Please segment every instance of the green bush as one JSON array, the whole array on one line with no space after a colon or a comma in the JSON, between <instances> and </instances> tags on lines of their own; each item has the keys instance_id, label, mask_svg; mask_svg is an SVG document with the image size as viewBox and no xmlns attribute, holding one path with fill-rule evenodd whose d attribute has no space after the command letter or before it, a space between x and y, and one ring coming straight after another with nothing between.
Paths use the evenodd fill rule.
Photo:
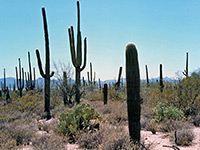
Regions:
<instances>
[{"instance_id":1,"label":"green bush","mask_svg":"<svg viewBox=\"0 0 200 150\"><path fill-rule=\"evenodd\" d=\"M82 104L82 105L66 111L61 114L59 120L60 122L57 127L59 133L64 136L67 135L72 139L70 140L74 140L74 138L77 132L82 131L92 131L98 128L99 128L99 124L102 119L98 113L96 112L95 112L94 108L90 108L90 105L88 104Z\"/></svg>"},{"instance_id":2,"label":"green bush","mask_svg":"<svg viewBox=\"0 0 200 150\"><path fill-rule=\"evenodd\" d=\"M165 106L163 103L159 103L157 106L152 109L152 111L155 116L154 120L153 118L152 121L153 122L159 122L164 121L169 119L172 120L182 120L184 119L184 115L183 111L179 110L179 109L172 105L168 106Z\"/></svg>"}]
</instances>

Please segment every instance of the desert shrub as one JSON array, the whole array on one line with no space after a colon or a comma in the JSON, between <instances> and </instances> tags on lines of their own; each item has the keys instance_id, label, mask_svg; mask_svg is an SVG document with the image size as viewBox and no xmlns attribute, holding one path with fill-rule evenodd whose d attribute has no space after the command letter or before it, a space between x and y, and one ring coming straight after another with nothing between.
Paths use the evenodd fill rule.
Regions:
<instances>
[{"instance_id":1,"label":"desert shrub","mask_svg":"<svg viewBox=\"0 0 200 150\"><path fill-rule=\"evenodd\" d=\"M60 96L60 94L56 92L52 92L51 97L51 107L52 109L57 108L62 108L64 106L63 102L63 98L64 97Z\"/></svg>"},{"instance_id":2,"label":"desert shrub","mask_svg":"<svg viewBox=\"0 0 200 150\"><path fill-rule=\"evenodd\" d=\"M158 124L153 122L149 122L146 126L145 128L147 131L151 131L153 133L151 134L156 134L156 133L158 130Z\"/></svg>"},{"instance_id":3,"label":"desert shrub","mask_svg":"<svg viewBox=\"0 0 200 150\"><path fill-rule=\"evenodd\" d=\"M177 130L176 135L176 144L179 146L187 146L191 145L191 144L194 139L194 134L192 130L191 129L183 128L184 129ZM171 136L171 140L173 140L174 142L175 138L174 135L172 138Z\"/></svg>"},{"instance_id":4,"label":"desert shrub","mask_svg":"<svg viewBox=\"0 0 200 150\"><path fill-rule=\"evenodd\" d=\"M1 130L0 139L0 149L5 150L11 149L15 149L16 147L16 140L11 137L10 133L6 130Z\"/></svg>"},{"instance_id":5,"label":"desert shrub","mask_svg":"<svg viewBox=\"0 0 200 150\"><path fill-rule=\"evenodd\" d=\"M200 127L200 111L196 116L192 116L192 122L195 126Z\"/></svg>"},{"instance_id":6,"label":"desert shrub","mask_svg":"<svg viewBox=\"0 0 200 150\"><path fill-rule=\"evenodd\" d=\"M11 123L6 126L6 130L8 131L12 138L12 139L16 141L16 145L18 146L19 145L25 144L30 142L33 137L34 129L29 126L25 124L24 123L24 122L20 120L17 120Z\"/></svg>"},{"instance_id":7,"label":"desert shrub","mask_svg":"<svg viewBox=\"0 0 200 150\"><path fill-rule=\"evenodd\" d=\"M63 112L60 116L59 120L60 122L57 127L59 133L64 136L67 135L69 136L72 141L74 141L76 133L80 131L80 130L85 131L92 131L98 128L101 120L102 120L102 117L96 112L95 112L94 108L90 108L90 105L88 104L83 104L80 106L75 107L72 109L70 109L65 112Z\"/></svg>"},{"instance_id":8,"label":"desert shrub","mask_svg":"<svg viewBox=\"0 0 200 150\"><path fill-rule=\"evenodd\" d=\"M139 144L135 144L132 142L130 140L129 134L123 129L125 128L117 127L104 127L102 130L104 137L103 135L103 140L101 145L101 149L110 150L122 150L120 149L127 150L143 150L144 148ZM149 149L150 145L145 145L146 148Z\"/></svg>"},{"instance_id":9,"label":"desert shrub","mask_svg":"<svg viewBox=\"0 0 200 150\"><path fill-rule=\"evenodd\" d=\"M103 133L100 129L99 131L87 133L83 133L78 140L78 145L79 143L80 148L93 149L99 149L100 144L102 143L103 137Z\"/></svg>"},{"instance_id":10,"label":"desert shrub","mask_svg":"<svg viewBox=\"0 0 200 150\"><path fill-rule=\"evenodd\" d=\"M44 136L40 137L36 137L35 140L34 138L32 142L33 148L35 150L55 150L64 149L64 146L62 138L58 136Z\"/></svg>"},{"instance_id":11,"label":"desert shrub","mask_svg":"<svg viewBox=\"0 0 200 150\"><path fill-rule=\"evenodd\" d=\"M39 93L34 93L33 91L29 91L26 95L23 96L18 98L19 99L14 100L12 104L12 108L13 110L16 109L20 111L20 112L31 111L33 112L38 110L40 108L43 101L43 98L41 94Z\"/></svg>"},{"instance_id":12,"label":"desert shrub","mask_svg":"<svg viewBox=\"0 0 200 150\"><path fill-rule=\"evenodd\" d=\"M109 88L108 92L109 96L109 100L116 101L125 101L126 99L126 94L121 90L117 90L110 88Z\"/></svg>"},{"instance_id":13,"label":"desert shrub","mask_svg":"<svg viewBox=\"0 0 200 150\"><path fill-rule=\"evenodd\" d=\"M162 103L159 103L157 106L152 109L152 111L155 116L155 118L151 120L154 122L159 122L170 119L173 120L183 120L184 118L184 113L180 110L174 106L173 105L167 106Z\"/></svg>"},{"instance_id":14,"label":"desert shrub","mask_svg":"<svg viewBox=\"0 0 200 150\"><path fill-rule=\"evenodd\" d=\"M158 129L162 132L171 132L177 130L181 130L184 126L184 128L189 129L191 128L191 125L187 122L180 121L174 120L166 120L161 122L160 123Z\"/></svg>"},{"instance_id":15,"label":"desert shrub","mask_svg":"<svg viewBox=\"0 0 200 150\"><path fill-rule=\"evenodd\" d=\"M110 109L111 107L112 111L107 117L105 117L104 121L105 119L108 123L116 125L117 124L126 124L128 120L127 110L127 106L126 103L122 102L115 101L117 102L112 102L114 103L110 104Z\"/></svg>"},{"instance_id":16,"label":"desert shrub","mask_svg":"<svg viewBox=\"0 0 200 150\"><path fill-rule=\"evenodd\" d=\"M86 94L85 98L87 98L87 100L92 101L103 101L103 93L98 91L90 91Z\"/></svg>"}]
</instances>

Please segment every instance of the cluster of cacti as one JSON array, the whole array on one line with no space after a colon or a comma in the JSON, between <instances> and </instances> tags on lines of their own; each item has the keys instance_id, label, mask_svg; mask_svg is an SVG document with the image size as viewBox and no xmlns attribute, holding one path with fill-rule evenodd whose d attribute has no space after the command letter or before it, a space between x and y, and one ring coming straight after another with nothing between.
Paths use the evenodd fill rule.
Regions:
<instances>
[{"instance_id":1,"label":"cluster of cacti","mask_svg":"<svg viewBox=\"0 0 200 150\"><path fill-rule=\"evenodd\" d=\"M92 64L90 61L90 72L87 72L88 79L88 83L91 87L91 85L95 85L96 83L96 72L94 72L94 79L92 75L93 74L92 69Z\"/></svg>"},{"instance_id":2,"label":"cluster of cacti","mask_svg":"<svg viewBox=\"0 0 200 150\"><path fill-rule=\"evenodd\" d=\"M17 67L15 67L16 71L16 76L17 84L17 88L20 94L20 97L22 97L22 93L24 86L24 73L23 66L21 69L21 62L19 57L18 61L19 59L19 77L18 79L18 74Z\"/></svg>"},{"instance_id":3,"label":"cluster of cacti","mask_svg":"<svg viewBox=\"0 0 200 150\"><path fill-rule=\"evenodd\" d=\"M127 94L127 100L128 116L128 120L129 132L131 139L135 142L140 142L140 128L141 130L140 121L141 108L140 89L140 78L139 67L137 50L134 44L130 43L126 46L126 76Z\"/></svg>"},{"instance_id":4,"label":"cluster of cacti","mask_svg":"<svg viewBox=\"0 0 200 150\"><path fill-rule=\"evenodd\" d=\"M42 63L40 58L40 54L38 49L36 50L36 54L38 62L39 72L40 70L40 75L44 78L45 82L44 89L45 107L45 112L47 112L47 119L48 121L51 117L50 112L50 79L54 74L54 72L51 72L50 74L50 59L49 42L48 33L47 22L46 17L45 8L42 8L42 12L44 27L45 44L46 58L45 74L42 68Z\"/></svg>"},{"instance_id":5,"label":"cluster of cacti","mask_svg":"<svg viewBox=\"0 0 200 150\"><path fill-rule=\"evenodd\" d=\"M118 80L115 84L116 89L119 89L121 81L122 67L120 67L119 70Z\"/></svg>"},{"instance_id":6,"label":"cluster of cacti","mask_svg":"<svg viewBox=\"0 0 200 150\"><path fill-rule=\"evenodd\" d=\"M164 85L163 82L163 77L162 68L162 64L160 64L160 83L159 81L160 87L160 91L163 92Z\"/></svg>"},{"instance_id":7,"label":"cluster of cacti","mask_svg":"<svg viewBox=\"0 0 200 150\"><path fill-rule=\"evenodd\" d=\"M87 41L85 36L84 41L84 60L83 65L81 68L82 62L82 43L81 39L80 22L80 10L79 1L77 1L77 48L75 51L74 34L73 26L71 26L68 30L69 35L69 39L71 54L72 61L74 68L75 66L76 86L76 94L75 99L77 103L80 103L80 77L81 71L83 71L85 69L86 65L87 46Z\"/></svg>"},{"instance_id":8,"label":"cluster of cacti","mask_svg":"<svg viewBox=\"0 0 200 150\"><path fill-rule=\"evenodd\" d=\"M108 98L108 87L107 83L104 83L103 91L104 99L104 105L107 104Z\"/></svg>"},{"instance_id":9,"label":"cluster of cacti","mask_svg":"<svg viewBox=\"0 0 200 150\"><path fill-rule=\"evenodd\" d=\"M185 69L183 73L186 77L187 79L188 75L188 52L186 52L186 71Z\"/></svg>"}]
</instances>

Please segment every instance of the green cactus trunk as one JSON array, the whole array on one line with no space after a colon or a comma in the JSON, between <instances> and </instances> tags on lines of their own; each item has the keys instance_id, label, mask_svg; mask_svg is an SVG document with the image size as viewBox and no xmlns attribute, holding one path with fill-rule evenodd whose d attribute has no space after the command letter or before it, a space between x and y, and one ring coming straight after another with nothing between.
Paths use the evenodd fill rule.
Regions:
<instances>
[{"instance_id":1,"label":"green cactus trunk","mask_svg":"<svg viewBox=\"0 0 200 150\"><path fill-rule=\"evenodd\" d=\"M131 139L135 142L140 142L140 128L141 130L140 122L141 108L140 103L141 105L140 92L140 80L139 67L137 50L134 44L130 43L126 46L126 76L127 94L127 100L128 116L128 120L129 132Z\"/></svg>"},{"instance_id":2,"label":"green cactus trunk","mask_svg":"<svg viewBox=\"0 0 200 150\"><path fill-rule=\"evenodd\" d=\"M99 90L101 93L101 81L99 77Z\"/></svg>"},{"instance_id":3,"label":"green cactus trunk","mask_svg":"<svg viewBox=\"0 0 200 150\"><path fill-rule=\"evenodd\" d=\"M108 98L108 87L107 83L104 83L103 93L104 97L104 105L107 104Z\"/></svg>"},{"instance_id":4,"label":"green cactus trunk","mask_svg":"<svg viewBox=\"0 0 200 150\"><path fill-rule=\"evenodd\" d=\"M52 71L50 75L50 54L49 45L48 30L46 17L45 8L42 8L43 21L44 25L45 44L46 52L45 74L42 68L42 62L41 62L39 50L36 50L36 55L37 57L39 70L41 75L44 79L45 80L44 91L45 105L44 109L46 113L47 111L47 120L51 119L50 110L50 78L54 75L54 71L53 73Z\"/></svg>"},{"instance_id":5,"label":"green cactus trunk","mask_svg":"<svg viewBox=\"0 0 200 150\"><path fill-rule=\"evenodd\" d=\"M6 94L6 72L4 67L4 83L3 90L5 96Z\"/></svg>"},{"instance_id":6,"label":"green cactus trunk","mask_svg":"<svg viewBox=\"0 0 200 150\"><path fill-rule=\"evenodd\" d=\"M163 77L162 68L162 64L160 64L160 91L163 92L164 85L163 82Z\"/></svg>"},{"instance_id":7,"label":"green cactus trunk","mask_svg":"<svg viewBox=\"0 0 200 150\"><path fill-rule=\"evenodd\" d=\"M147 87L149 87L149 82L148 73L148 69L147 65L145 65L146 71L146 75Z\"/></svg>"}]
</instances>

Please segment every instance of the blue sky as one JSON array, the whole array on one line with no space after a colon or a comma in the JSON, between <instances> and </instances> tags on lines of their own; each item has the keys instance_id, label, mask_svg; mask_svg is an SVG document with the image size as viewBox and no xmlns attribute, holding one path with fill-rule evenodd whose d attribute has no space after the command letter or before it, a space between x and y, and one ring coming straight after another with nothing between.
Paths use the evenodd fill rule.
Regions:
<instances>
[{"instance_id":1,"label":"blue sky","mask_svg":"<svg viewBox=\"0 0 200 150\"><path fill-rule=\"evenodd\" d=\"M141 78L145 78L145 65L148 65L150 78L159 76L159 64L162 63L163 67L164 76L174 77L176 71L185 69L185 53L189 51L189 72L194 71L199 67L200 63L199 59L200 53L200 0L173 0L173 1L159 0L80 0L81 16L81 26L82 36L87 37L88 41L87 68L82 72L82 76L87 77L86 74L89 69L89 63L93 62L93 69L96 73L98 78L104 80L117 78L119 67L123 66L123 76L125 76L125 47L127 43L132 42L136 45L139 55L139 61ZM35 49L38 48L44 65L44 54L45 56L44 46L43 25L41 12L41 8L45 6L47 15L50 40L51 60L57 61L60 60L67 63L71 61L69 46L69 42L67 29L72 25L76 28L76 0L0 0L0 58L1 62L0 69L0 78L3 77L3 68L6 68L7 76L15 77L15 66L18 66L18 58L21 58L22 64L26 71L28 70L27 53L29 50L31 53L32 66L37 66L37 62L35 53ZM40 77L38 69L36 69L37 77Z\"/></svg>"}]
</instances>

